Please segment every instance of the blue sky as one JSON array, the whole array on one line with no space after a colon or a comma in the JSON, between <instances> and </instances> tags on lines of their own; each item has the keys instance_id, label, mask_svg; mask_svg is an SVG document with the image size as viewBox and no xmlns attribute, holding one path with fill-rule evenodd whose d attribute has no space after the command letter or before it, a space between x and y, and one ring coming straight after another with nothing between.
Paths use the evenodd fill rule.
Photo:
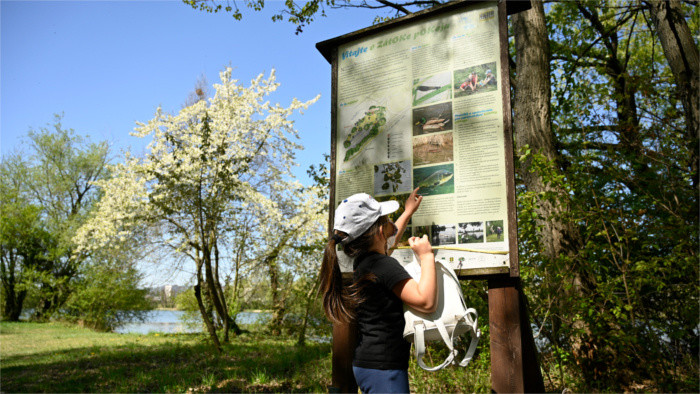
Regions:
<instances>
[{"instance_id":1,"label":"blue sky","mask_svg":"<svg viewBox=\"0 0 700 394\"><path fill-rule=\"evenodd\" d=\"M81 2L0 0L0 150L3 155L16 149L30 128L38 129L52 122L56 113L63 113L63 126L90 137L91 141L108 141L112 144L114 160L119 160L126 148L137 154L143 153L147 141L129 135L137 122L150 120L159 104L166 111L179 111L198 80L204 74L210 86L219 82L219 72L228 65L234 67L234 77L245 85L262 71L268 74L274 67L281 86L271 97L271 101L287 106L294 96L305 101L321 93L321 99L301 115L294 115L304 149L298 156L299 166L295 172L302 182L307 183L306 170L309 165L321 162L323 153L330 152L330 101L331 67L314 46L317 42L342 35L371 25L376 13L366 10L329 10L327 18L320 18L298 35L294 34L296 26L287 22L271 22L273 11L284 5L279 1L266 1L267 10L262 12L246 11L242 21L237 21L228 13L211 14L195 10L178 0L158 1L85 1ZM142 266L148 285L185 284L190 277L189 266L167 272L147 266Z\"/></svg>"},{"instance_id":2,"label":"blue sky","mask_svg":"<svg viewBox=\"0 0 700 394\"><path fill-rule=\"evenodd\" d=\"M107 140L112 144L115 158L121 157L120 150L129 149L136 154L143 152L146 141L130 136L136 121L148 121L160 104L165 111L179 111L201 74L205 76L210 86L219 81L219 71L230 64L234 69L234 77L246 86L257 74L275 69L281 86L270 100L286 106L294 96L305 101L321 93L321 99L301 116L294 116L305 150L299 153L297 174L305 181L305 170L311 164L321 162L322 154L330 151L330 66L315 47L315 43L369 26L376 14L372 11L355 9L327 10L328 18L319 18L299 35L295 35L295 26L287 22L271 22L271 14L283 5L281 1L267 1L264 12L244 11L243 20L237 21L225 13L211 14L195 10L179 1L94 1L90 2L38 1L0 1L0 149L3 155L14 150L29 129L44 127L53 121L53 113L64 113L63 126L97 141Z\"/></svg>"}]
</instances>

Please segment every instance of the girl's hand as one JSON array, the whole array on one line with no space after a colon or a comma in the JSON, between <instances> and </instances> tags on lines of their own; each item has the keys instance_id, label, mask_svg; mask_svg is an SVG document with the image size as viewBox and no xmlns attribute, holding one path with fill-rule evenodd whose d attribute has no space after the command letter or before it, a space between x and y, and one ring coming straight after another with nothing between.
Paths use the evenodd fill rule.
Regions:
<instances>
[{"instance_id":1,"label":"girl's hand","mask_svg":"<svg viewBox=\"0 0 700 394\"><path fill-rule=\"evenodd\" d=\"M405 212L409 214L409 215L413 215L418 209L423 198L423 196L416 195L419 189L420 188L416 188L408 197L405 203Z\"/></svg>"},{"instance_id":2,"label":"girl's hand","mask_svg":"<svg viewBox=\"0 0 700 394\"><path fill-rule=\"evenodd\" d=\"M418 237L413 237L409 238L409 244L414 253L421 259L428 256L433 256L432 247L430 243L427 235L423 235L422 239Z\"/></svg>"}]
</instances>

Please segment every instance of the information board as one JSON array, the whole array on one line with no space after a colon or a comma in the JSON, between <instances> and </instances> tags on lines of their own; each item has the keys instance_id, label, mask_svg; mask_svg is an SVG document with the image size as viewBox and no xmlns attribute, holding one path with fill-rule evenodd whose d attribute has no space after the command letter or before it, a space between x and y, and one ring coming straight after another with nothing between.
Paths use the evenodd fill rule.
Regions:
<instances>
[{"instance_id":1,"label":"information board","mask_svg":"<svg viewBox=\"0 0 700 394\"><path fill-rule=\"evenodd\" d=\"M392 256L405 265L413 258L407 242L408 237L427 234L436 250L436 259L452 265L461 275L505 274L511 270L510 240L514 227L509 223L508 180L506 140L504 136L504 79L502 63L502 37L497 3L476 3L455 10L419 19L412 23L390 28L338 45L335 55L335 138L333 174L335 206L352 194L366 192L381 201L392 199L402 204L416 186L424 198ZM343 272L352 271L351 260L340 253L339 258ZM396 219L403 211L403 207L391 219Z\"/></svg>"}]
</instances>

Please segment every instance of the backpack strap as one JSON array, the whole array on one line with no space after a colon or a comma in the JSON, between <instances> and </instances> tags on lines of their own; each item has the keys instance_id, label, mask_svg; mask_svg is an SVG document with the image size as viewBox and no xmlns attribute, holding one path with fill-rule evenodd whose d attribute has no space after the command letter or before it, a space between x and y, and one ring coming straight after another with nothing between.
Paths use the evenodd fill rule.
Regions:
<instances>
[{"instance_id":1,"label":"backpack strap","mask_svg":"<svg viewBox=\"0 0 700 394\"><path fill-rule=\"evenodd\" d=\"M424 363L423 358L425 354L425 323L421 320L414 321L414 345L417 362L421 368L427 371L436 371L456 362L455 358L458 352L454 346L454 337L457 330L453 330L452 336L449 335L443 321L439 320L433 321L444 342L450 351L443 363L434 367L429 367ZM471 341L464 358L458 365L466 367L472 359L476 351L480 339L481 333L477 326L478 314L474 308L467 308L461 290L459 294L461 302L465 309L464 315L460 316L456 316L456 322L463 320L467 326L471 337ZM447 271L457 284L459 284L459 280L452 268L441 263L439 264L443 270Z\"/></svg>"},{"instance_id":2,"label":"backpack strap","mask_svg":"<svg viewBox=\"0 0 700 394\"><path fill-rule=\"evenodd\" d=\"M471 337L471 341L464 358L459 364L462 367L466 367L469 363L473 357L475 353L480 339L481 333L477 326L478 315L475 309L469 308L461 318L463 319L469 328L469 332Z\"/></svg>"},{"instance_id":3,"label":"backpack strap","mask_svg":"<svg viewBox=\"0 0 700 394\"><path fill-rule=\"evenodd\" d=\"M436 371L441 369L448 365L452 364L457 353L453 345L453 338L450 338L443 323L438 321L435 322L438 329L443 339L443 340L450 350L449 354L442 364L433 367L429 367L424 363L423 358L425 354L425 340L424 336L425 326L422 321L416 321L414 328L414 345L417 362L421 368L427 371Z\"/></svg>"}]
</instances>

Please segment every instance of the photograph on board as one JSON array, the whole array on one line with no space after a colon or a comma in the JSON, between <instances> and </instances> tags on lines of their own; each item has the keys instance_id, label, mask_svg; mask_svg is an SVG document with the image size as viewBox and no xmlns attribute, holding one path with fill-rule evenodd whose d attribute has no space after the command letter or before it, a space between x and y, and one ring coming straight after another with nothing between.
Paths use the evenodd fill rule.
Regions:
<instances>
[{"instance_id":1,"label":"photograph on board","mask_svg":"<svg viewBox=\"0 0 700 394\"><path fill-rule=\"evenodd\" d=\"M404 193L409 193L412 191L411 168L411 164L410 160L374 165L374 197L389 194Z\"/></svg>"},{"instance_id":2,"label":"photograph on board","mask_svg":"<svg viewBox=\"0 0 700 394\"><path fill-rule=\"evenodd\" d=\"M454 71L454 81L453 85L454 91L454 97L457 98L479 93L496 91L498 87L497 77L496 62L492 62L480 65L457 70Z\"/></svg>"},{"instance_id":3,"label":"photograph on board","mask_svg":"<svg viewBox=\"0 0 700 394\"><path fill-rule=\"evenodd\" d=\"M452 117L453 117L452 106L452 102L442 103L413 109L412 113L413 131L414 136L437 132L452 130L453 126Z\"/></svg>"},{"instance_id":4,"label":"photograph on board","mask_svg":"<svg viewBox=\"0 0 700 394\"><path fill-rule=\"evenodd\" d=\"M456 244L456 226L453 224L448 224L444 225L432 225L432 232L431 245L435 246L444 245L452 245Z\"/></svg>"},{"instance_id":5,"label":"photograph on board","mask_svg":"<svg viewBox=\"0 0 700 394\"><path fill-rule=\"evenodd\" d=\"M420 237L424 237L422 236L427 235L430 240L431 238L431 227L432 226L429 225L425 226L414 226L413 229L413 236Z\"/></svg>"},{"instance_id":6,"label":"photograph on board","mask_svg":"<svg viewBox=\"0 0 700 394\"><path fill-rule=\"evenodd\" d=\"M453 132L446 132L448 133L426 135L413 138L413 165L418 166L448 162L452 162L454 157L453 150L454 146L453 141Z\"/></svg>"},{"instance_id":7,"label":"photograph on board","mask_svg":"<svg viewBox=\"0 0 700 394\"><path fill-rule=\"evenodd\" d=\"M374 196L375 199L380 202L393 200L399 202L399 209L396 211L388 215L390 220L394 222L398 219L405 209L405 203L409 196L411 192L404 194L391 195L385 196ZM408 224L412 224L410 220Z\"/></svg>"},{"instance_id":8,"label":"photograph on board","mask_svg":"<svg viewBox=\"0 0 700 394\"><path fill-rule=\"evenodd\" d=\"M412 90L413 106L417 106L432 103L449 100L452 98L452 73L448 71L445 72L414 79Z\"/></svg>"},{"instance_id":9,"label":"photograph on board","mask_svg":"<svg viewBox=\"0 0 700 394\"><path fill-rule=\"evenodd\" d=\"M459 243L463 244L474 243L484 243L484 222L467 222L465 223L458 223L458 237Z\"/></svg>"},{"instance_id":10,"label":"photograph on board","mask_svg":"<svg viewBox=\"0 0 700 394\"><path fill-rule=\"evenodd\" d=\"M504 241L504 220L499 220L495 221L486 221L486 242L500 242Z\"/></svg>"},{"instance_id":11,"label":"photograph on board","mask_svg":"<svg viewBox=\"0 0 700 394\"><path fill-rule=\"evenodd\" d=\"M414 187L420 187L419 193L424 196L438 195L445 194L454 193L454 164L452 163L426 167L416 168L413 169L413 175Z\"/></svg>"}]
</instances>

